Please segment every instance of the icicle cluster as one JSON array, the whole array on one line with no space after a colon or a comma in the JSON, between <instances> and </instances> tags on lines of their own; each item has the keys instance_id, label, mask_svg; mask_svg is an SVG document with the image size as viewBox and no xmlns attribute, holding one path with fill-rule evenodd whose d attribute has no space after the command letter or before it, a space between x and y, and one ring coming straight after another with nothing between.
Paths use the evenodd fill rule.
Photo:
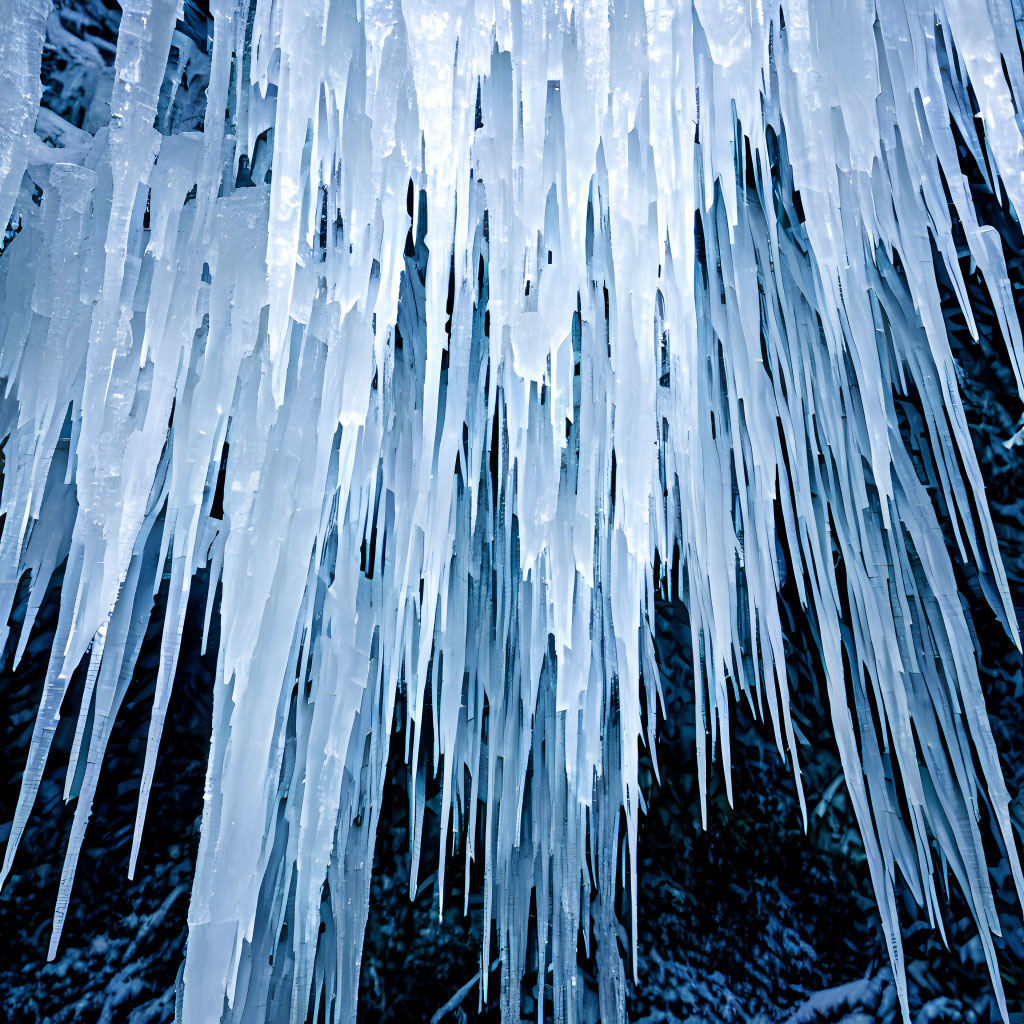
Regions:
<instances>
[{"instance_id":1,"label":"icicle cluster","mask_svg":"<svg viewBox=\"0 0 1024 1024\"><path fill-rule=\"evenodd\" d=\"M3 474L0 621L6 624L20 579L32 581L19 658L54 571L65 562L59 622L3 872L7 876L33 804L72 672L88 666L65 795L78 798L50 947L56 950L106 745L162 581L170 585L131 865L134 871L194 574L207 565L221 623L211 752L184 976L184 1022L353 1019L378 812L392 736L410 764L415 883L428 775L441 778L441 858L457 834L484 875L483 963L501 956L504 1019L516 1022L534 901L541 977L550 971L557 1019L623 1019L624 980L614 896L622 878L635 893L640 745L652 742L659 689L651 642L655 591L673 577L693 621L700 770L716 757L729 780L729 701L745 692L798 772L778 592L792 580L818 636L833 723L903 998L896 872L937 919L937 863L958 878L999 986L990 933L998 930L979 821L989 822L1022 890L1024 885L952 558L975 561L1009 633L1018 632L957 387L936 281L941 266L974 329L959 259L969 253L988 287L1019 383L1024 350L998 233L979 222L962 169L968 160L1017 211L1024 209L1021 49L1009 0L719 0L569 3L558 0L213 0L203 32L186 31L171 0L124 0L107 119L75 127L38 105L48 0L10 2L0 65L0 219L12 222L0 261ZM587 1009L576 957L581 934L598 961L600 1007Z\"/></svg>"}]
</instances>

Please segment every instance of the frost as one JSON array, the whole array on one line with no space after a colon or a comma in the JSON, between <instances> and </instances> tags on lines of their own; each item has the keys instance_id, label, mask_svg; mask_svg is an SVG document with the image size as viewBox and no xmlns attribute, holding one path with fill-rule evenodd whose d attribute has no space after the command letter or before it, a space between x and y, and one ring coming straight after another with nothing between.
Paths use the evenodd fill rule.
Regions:
<instances>
[{"instance_id":1,"label":"frost","mask_svg":"<svg viewBox=\"0 0 1024 1024\"><path fill-rule=\"evenodd\" d=\"M973 626L958 591L957 563L976 564L994 612L1020 642L940 308L937 273L946 275L975 334L962 261L982 274L1020 387L1024 349L999 235L976 213L965 175L977 172L1012 209L1024 210L1023 69L1011 5L973 1L624 3L212 0L209 20L191 5L124 0L105 124L101 88L74 125L40 104L39 53L63 24L35 1L11 6L0 80L0 214L14 209L0 264L3 475L0 623L27 573L32 593L14 656L20 659L51 576L65 563L59 622L2 874L7 877L36 795L73 672L86 679L64 796L78 799L50 944L55 954L109 734L134 669L158 588L169 590L130 870L134 872L194 574L208 566L221 622L212 742L181 1005L183 1021L353 1020L379 805L392 738L409 761L414 893L429 775L440 777L441 855L458 839L484 874L483 964L501 958L504 1019L517 1022L529 931L536 927L538 975L551 974L557 1020L591 1019L576 958L580 935L597 960L601 1020L623 1019L624 976L614 895L623 877L635 907L640 745L653 746L659 687L652 642L656 593L677 592L688 604L693 629L702 799L710 760L730 776L730 702L745 699L771 723L780 750L800 775L783 648L782 586L790 587L809 618L902 1002L907 994L894 889L897 872L937 924L945 872L954 874L972 910L1005 1014L991 936L998 931L984 844L989 825L1021 893L1024 881L977 671Z\"/></svg>"}]
</instances>

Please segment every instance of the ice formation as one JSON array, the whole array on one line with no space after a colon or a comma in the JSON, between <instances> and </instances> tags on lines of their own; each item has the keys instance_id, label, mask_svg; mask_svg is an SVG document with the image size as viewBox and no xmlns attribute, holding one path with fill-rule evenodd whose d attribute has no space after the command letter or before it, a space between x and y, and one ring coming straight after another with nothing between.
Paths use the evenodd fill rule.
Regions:
<instances>
[{"instance_id":1,"label":"ice formation","mask_svg":"<svg viewBox=\"0 0 1024 1024\"><path fill-rule=\"evenodd\" d=\"M659 686L651 642L656 591L678 589L693 623L700 765L729 774L729 702L745 698L766 717L799 778L778 592L790 580L815 630L834 727L899 985L905 987L894 889L898 875L938 923L944 875L954 875L972 908L998 990L989 861L999 848L1020 893L1024 882L978 676L972 622L957 589L956 560L977 564L993 609L1016 640L1017 627L958 390L936 279L948 277L974 330L963 265L986 284L1020 385L1024 349L999 235L978 216L964 175L979 173L1008 208L1024 210L1023 69L1012 0L614 0L211 0L208 12L167 0L124 0L109 99L73 125L40 105L39 63L46 33L61 30L47 0L7 0L0 77L0 219L10 223L0 261L3 468L0 621L6 623L21 579L30 578L29 614L15 644L20 658L53 574L65 562L59 622L2 875L11 872L73 671L86 678L65 796L77 800L50 948L56 950L107 741L162 582L170 587L130 869L135 869L193 575L206 565L221 624L212 740L180 1011L184 1022L353 1020L379 803L391 743L401 744L410 767L414 888L428 775L441 778L442 853L458 840L484 872L483 964L500 956L504 1019L516 1022L531 926L558 1020L622 1020L625 977L614 894L635 889L640 745L653 745ZM599 1005L589 1005L576 961L585 942L598 963Z\"/></svg>"}]
</instances>

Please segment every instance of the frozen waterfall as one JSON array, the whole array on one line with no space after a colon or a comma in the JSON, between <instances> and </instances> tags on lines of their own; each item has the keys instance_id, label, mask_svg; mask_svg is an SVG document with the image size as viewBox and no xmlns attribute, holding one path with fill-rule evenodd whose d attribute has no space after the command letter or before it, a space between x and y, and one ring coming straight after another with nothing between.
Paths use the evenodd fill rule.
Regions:
<instances>
[{"instance_id":1,"label":"frozen waterfall","mask_svg":"<svg viewBox=\"0 0 1024 1024\"><path fill-rule=\"evenodd\" d=\"M111 79L74 125L41 104L40 58L54 19L49 0L5 0L0 90L0 364L3 453L0 626L4 635L20 581L30 580L27 620L13 641L20 659L54 571L64 567L58 626L2 872L7 876L32 809L72 673L86 673L64 797L77 800L49 949L56 952L107 743L133 673L158 588L169 586L130 870L135 870L194 574L210 571L208 619L220 615L213 728L180 1011L184 1022L353 1021L381 794L392 743L408 761L414 892L428 778L440 780L440 881L453 843L483 872L482 964L500 958L503 1018L518 1023L520 978L550 972L557 1021L621 1020L635 932L640 748L654 749L660 688L653 648L656 594L676 594L690 609L701 772L730 772L730 704L743 700L766 720L798 781L801 744L792 722L779 589L790 580L813 630L839 749L900 991L907 1002L895 888L905 884L937 924L948 874L972 909L1002 1008L990 866L1001 855L1024 893L1018 848L979 679L974 624L957 588L956 562L976 565L993 611L1018 644L1017 625L962 405L937 283L948 279L973 332L967 274L987 288L1019 387L1024 387L1024 346L1000 235L977 211L966 179L979 174L1009 211L1024 211L1024 75L1019 4L1008 0L509 0L209 0L124 0ZM588 1004L578 965L581 947L597 962L598 1002ZM634 920L615 913L624 886Z\"/></svg>"}]
</instances>

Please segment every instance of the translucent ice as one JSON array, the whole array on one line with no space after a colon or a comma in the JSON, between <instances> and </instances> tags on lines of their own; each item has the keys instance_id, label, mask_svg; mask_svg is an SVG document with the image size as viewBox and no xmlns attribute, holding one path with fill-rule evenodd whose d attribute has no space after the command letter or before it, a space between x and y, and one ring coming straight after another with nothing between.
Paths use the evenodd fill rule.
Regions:
<instances>
[{"instance_id":1,"label":"translucent ice","mask_svg":"<svg viewBox=\"0 0 1024 1024\"><path fill-rule=\"evenodd\" d=\"M973 260L988 290L1020 385L1024 349L999 237L974 208L966 175L978 173L1013 210L1024 207L1023 72L1012 5L1002 0L593 2L453 0L212 0L209 17L163 0L124 0L106 126L74 125L40 105L39 67L49 5L11 0L0 72L0 214L13 212L0 261L3 452L0 621L6 623L21 578L31 582L20 657L52 574L65 563L58 628L2 874L10 872L44 769L72 672L88 666L65 796L78 798L50 949L56 949L103 757L161 583L169 589L131 866L135 867L194 574L206 565L219 586L220 637L212 739L181 1005L184 1022L288 1020L353 1018L379 805L393 733L409 764L414 892L428 774L441 778L441 859L457 833L484 874L483 964L501 956L504 1019L515 1022L534 900L541 977L550 970L558 1020L584 1017L577 936L595 942L602 1020L623 1018L624 978L614 897L621 877L635 894L640 744L653 745L659 686L651 642L657 588L676 587L693 627L702 799L708 762L717 757L730 784L729 703L743 692L766 717L799 780L779 603L785 578L807 612L900 991L907 1003L894 889L897 872L936 918L936 863L951 869L971 906L1002 1002L991 936L998 928L982 836L982 803L1020 893L1024 883L954 561L977 564L994 610L1016 641L1017 629L944 326L936 274L946 275L975 330L960 260Z\"/></svg>"}]
</instances>

